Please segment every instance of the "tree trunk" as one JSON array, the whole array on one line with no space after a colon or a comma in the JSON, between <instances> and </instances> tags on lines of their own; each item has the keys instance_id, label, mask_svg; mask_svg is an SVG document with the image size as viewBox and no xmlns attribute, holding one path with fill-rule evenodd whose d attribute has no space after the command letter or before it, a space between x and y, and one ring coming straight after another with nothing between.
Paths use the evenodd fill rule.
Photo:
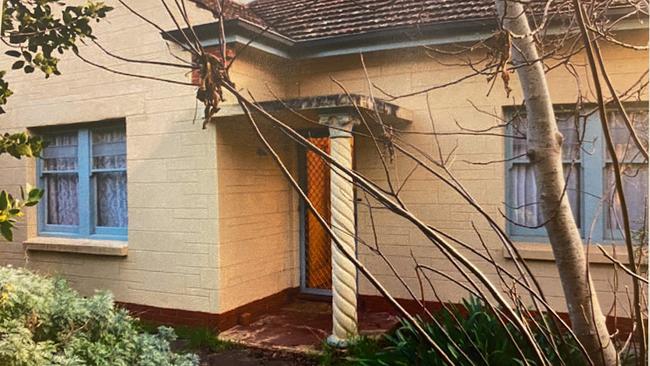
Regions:
<instances>
[{"instance_id":1,"label":"tree trunk","mask_svg":"<svg viewBox=\"0 0 650 366\"><path fill-rule=\"evenodd\" d=\"M524 96L528 123L527 134L528 157L534 166L538 193L538 200L546 222L545 227L552 247L560 277L571 322L574 331L596 365L617 365L617 354L606 327L605 320L589 275L581 235L576 225L567 196L564 192L565 184L562 162L562 136L557 127L553 107L541 62L530 62L538 59L538 54L532 35L523 37L512 37L511 51L513 64L518 67L517 72ZM496 0L498 19L502 21L503 28L514 35L526 35L530 33L530 28L521 2L502 0Z\"/></svg>"}]
</instances>

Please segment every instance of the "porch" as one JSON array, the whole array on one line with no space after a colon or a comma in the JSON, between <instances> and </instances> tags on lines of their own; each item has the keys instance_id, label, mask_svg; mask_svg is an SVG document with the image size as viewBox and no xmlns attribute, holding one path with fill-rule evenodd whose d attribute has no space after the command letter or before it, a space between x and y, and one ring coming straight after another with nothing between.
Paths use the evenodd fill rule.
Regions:
<instances>
[{"instance_id":1,"label":"porch","mask_svg":"<svg viewBox=\"0 0 650 366\"><path fill-rule=\"evenodd\" d=\"M263 113L252 113L262 133L278 155L289 173L300 186L313 206L309 207L282 174L273 156L260 141L240 107L235 105L224 105L214 121L217 128L219 181L220 209L220 257L223 268L219 282L226 278L228 289L219 293L224 302L239 302L221 306L231 309L287 288L299 288L302 295L315 295L332 299L327 303L298 301L261 317L254 323L231 329L221 335L235 341L275 347L288 346L316 350L327 337L330 344L343 346L348 338L362 332L388 330L396 318L380 313L359 314L359 280L355 266L347 256L357 256L357 221L356 192L350 179L328 163L317 153L302 146L270 123ZM382 135L388 130L407 126L412 118L410 112L398 106L364 96L340 94L298 98L281 101L259 102L261 108L299 133L343 167L364 169L379 163L373 141L359 136ZM314 210L329 224L331 232L324 228ZM332 234L342 246L337 247L331 239ZM230 284L234 281L242 283L237 287ZM248 252L255 258L247 258Z\"/></svg>"},{"instance_id":2,"label":"porch","mask_svg":"<svg viewBox=\"0 0 650 366\"><path fill-rule=\"evenodd\" d=\"M332 305L330 299L324 298L317 300L313 298L308 299L298 297L280 308L260 316L248 325L240 324L219 334L219 339L258 349L281 352L315 354L321 350L324 340L332 333ZM358 327L360 335L372 337L386 332L399 323L397 317L385 311L371 310L367 311L360 311L358 315Z\"/></svg>"}]
</instances>

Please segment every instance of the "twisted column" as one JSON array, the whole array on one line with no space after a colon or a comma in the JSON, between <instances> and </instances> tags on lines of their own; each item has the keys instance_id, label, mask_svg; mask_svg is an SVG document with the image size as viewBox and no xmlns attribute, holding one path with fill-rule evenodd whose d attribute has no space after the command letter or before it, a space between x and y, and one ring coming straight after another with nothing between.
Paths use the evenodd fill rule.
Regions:
<instances>
[{"instance_id":1,"label":"twisted column","mask_svg":"<svg viewBox=\"0 0 650 366\"><path fill-rule=\"evenodd\" d=\"M357 322L357 270L355 266L332 241L332 299L333 327L332 334L328 339L328 343L335 346L344 347L349 343L350 338L358 335ZM333 233L348 253L356 256L356 234L354 192L353 185L349 176L333 165L330 180L331 224ZM352 136L350 132L354 124L355 120L346 115L327 115L321 117L321 122L330 126L330 153L333 159L344 167L350 169L352 168Z\"/></svg>"}]
</instances>

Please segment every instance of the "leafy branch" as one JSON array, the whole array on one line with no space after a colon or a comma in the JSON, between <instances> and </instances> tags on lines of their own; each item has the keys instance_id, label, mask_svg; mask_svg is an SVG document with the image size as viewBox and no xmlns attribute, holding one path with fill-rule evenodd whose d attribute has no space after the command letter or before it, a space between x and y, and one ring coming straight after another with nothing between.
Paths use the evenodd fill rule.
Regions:
<instances>
[{"instance_id":1,"label":"leafy branch","mask_svg":"<svg viewBox=\"0 0 650 366\"><path fill-rule=\"evenodd\" d=\"M2 32L0 40L11 48L4 54L16 59L13 63L11 69L16 71L21 69L26 73L32 73L37 69L41 70L48 79L52 74L61 75L58 68L59 56L67 50L77 51L77 42L87 39L94 39L91 23L93 20L97 22L106 17L107 13L113 9L102 2L88 1L85 5L73 6L61 6L65 4L55 0L26 1L18 0L6 0L2 20ZM0 106L6 104L8 97L12 94L8 84L4 79L6 72L2 71L0 75ZM55 14L56 9L61 9L59 15ZM0 113L4 113L4 109L0 108Z\"/></svg>"},{"instance_id":2,"label":"leafy branch","mask_svg":"<svg viewBox=\"0 0 650 366\"><path fill-rule=\"evenodd\" d=\"M17 199L4 190L0 191L0 233L6 240L13 241L13 234L12 229L14 228L16 220L24 215L23 208L28 207L35 206L40 200L44 194L43 190L27 185L25 189L21 188L21 198Z\"/></svg>"},{"instance_id":3,"label":"leafy branch","mask_svg":"<svg viewBox=\"0 0 650 366\"><path fill-rule=\"evenodd\" d=\"M88 0L84 5L68 6L59 0L0 0L4 2L1 24L0 41L10 48L5 55L14 59L10 70L21 70L28 75L39 69L47 79L52 75L60 75L58 65L61 55L70 50L77 54L77 44L85 39L95 39L91 25L93 21L98 22L113 9L102 2ZM15 198L5 190L0 190L0 235L9 241L13 240L13 229L18 218L24 215L23 209L37 204L44 194L43 190L27 185L25 188L21 187L21 198ZM39 157L44 147L43 141L24 132L0 134L0 155L7 154L17 159ZM5 113L4 107L7 103L9 97L13 94L5 77L8 71L0 69L0 114Z\"/></svg>"}]
</instances>

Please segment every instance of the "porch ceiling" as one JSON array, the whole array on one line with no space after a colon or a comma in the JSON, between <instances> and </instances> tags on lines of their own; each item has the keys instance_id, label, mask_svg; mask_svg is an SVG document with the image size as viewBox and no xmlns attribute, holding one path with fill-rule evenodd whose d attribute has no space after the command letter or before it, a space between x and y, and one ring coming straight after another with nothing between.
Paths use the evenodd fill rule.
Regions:
<instances>
[{"instance_id":1,"label":"porch ceiling","mask_svg":"<svg viewBox=\"0 0 650 366\"><path fill-rule=\"evenodd\" d=\"M368 124L372 127L379 127L375 113L379 112L382 122L399 129L405 127L412 122L412 112L402 107L379 99L357 94L334 94L305 97L283 100L264 101L258 103L262 108L275 117L295 128L312 128L319 124L319 115L326 114L348 114L352 116L358 116L360 112ZM233 119L238 119L244 116L244 112L238 104L224 104L215 118L215 122ZM361 124L359 128L364 128Z\"/></svg>"}]
</instances>

